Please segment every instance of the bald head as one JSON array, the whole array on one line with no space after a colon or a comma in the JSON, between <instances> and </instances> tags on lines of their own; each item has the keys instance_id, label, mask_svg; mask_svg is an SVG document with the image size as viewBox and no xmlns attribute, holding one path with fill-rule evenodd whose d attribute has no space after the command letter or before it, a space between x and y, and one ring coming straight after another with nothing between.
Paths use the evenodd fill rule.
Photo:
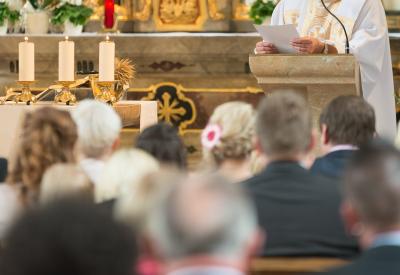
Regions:
<instances>
[{"instance_id":1,"label":"bald head","mask_svg":"<svg viewBox=\"0 0 400 275\"><path fill-rule=\"evenodd\" d=\"M187 179L182 179L167 192L151 215L150 228L151 234L161 256L167 260L176 260L197 255L210 255L233 260L238 259L245 249L248 241L257 231L257 223L253 207L249 200L244 195L238 186L228 182L220 176L213 175L211 176L200 176Z\"/></svg>"}]
</instances>

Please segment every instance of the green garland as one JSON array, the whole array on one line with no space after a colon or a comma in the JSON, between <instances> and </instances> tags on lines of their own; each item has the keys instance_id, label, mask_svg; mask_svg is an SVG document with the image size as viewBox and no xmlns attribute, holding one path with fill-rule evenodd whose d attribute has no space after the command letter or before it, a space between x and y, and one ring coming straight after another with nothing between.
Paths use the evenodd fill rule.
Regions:
<instances>
[{"instance_id":1,"label":"green garland","mask_svg":"<svg viewBox=\"0 0 400 275\"><path fill-rule=\"evenodd\" d=\"M276 6L276 4L271 0L255 0L255 1L251 6L249 13L249 17L253 20L254 23L259 25L263 23L266 18L271 16Z\"/></svg>"},{"instance_id":2,"label":"green garland","mask_svg":"<svg viewBox=\"0 0 400 275\"><path fill-rule=\"evenodd\" d=\"M64 23L64 22L68 20L75 25L85 25L88 20L93 13L92 9L86 6L82 5L73 5L69 3L64 3L64 4L54 10L52 14L51 22L56 25L60 25Z\"/></svg>"},{"instance_id":3,"label":"green garland","mask_svg":"<svg viewBox=\"0 0 400 275\"><path fill-rule=\"evenodd\" d=\"M12 23L17 22L20 16L19 12L15 10L11 10L7 4L8 3L2 2L0 2L0 26L3 26L6 20L8 20Z\"/></svg>"}]
</instances>

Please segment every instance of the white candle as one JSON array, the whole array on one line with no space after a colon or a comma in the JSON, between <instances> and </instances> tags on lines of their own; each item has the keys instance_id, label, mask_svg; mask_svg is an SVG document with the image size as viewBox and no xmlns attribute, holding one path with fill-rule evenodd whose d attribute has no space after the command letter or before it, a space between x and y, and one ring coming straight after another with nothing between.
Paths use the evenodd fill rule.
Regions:
<instances>
[{"instance_id":1,"label":"white candle","mask_svg":"<svg viewBox=\"0 0 400 275\"><path fill-rule=\"evenodd\" d=\"M59 44L59 81L73 81L75 80L74 69L74 65L75 61L74 56L74 42L68 40L67 36L65 41L60 41Z\"/></svg>"},{"instance_id":2,"label":"white candle","mask_svg":"<svg viewBox=\"0 0 400 275\"><path fill-rule=\"evenodd\" d=\"M115 43L109 40L107 36L107 40L100 43L99 48L99 81L114 81L114 65L115 59Z\"/></svg>"},{"instance_id":3,"label":"white candle","mask_svg":"<svg viewBox=\"0 0 400 275\"><path fill-rule=\"evenodd\" d=\"M25 37L25 41L19 43L19 81L34 81L35 70L34 57L34 44L35 43L29 42L27 37Z\"/></svg>"}]
</instances>

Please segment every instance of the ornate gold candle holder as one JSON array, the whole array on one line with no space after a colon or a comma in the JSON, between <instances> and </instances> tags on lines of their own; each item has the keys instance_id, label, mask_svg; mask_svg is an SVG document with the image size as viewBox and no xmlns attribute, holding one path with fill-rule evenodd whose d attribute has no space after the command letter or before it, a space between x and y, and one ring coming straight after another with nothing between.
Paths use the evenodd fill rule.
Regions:
<instances>
[{"instance_id":1,"label":"ornate gold candle holder","mask_svg":"<svg viewBox=\"0 0 400 275\"><path fill-rule=\"evenodd\" d=\"M17 83L22 86L22 88L21 93L15 96L14 100L16 103L23 102L30 106L31 103L35 103L37 100L36 96L35 96L31 93L30 86L36 81L18 81Z\"/></svg>"},{"instance_id":2,"label":"ornate gold candle holder","mask_svg":"<svg viewBox=\"0 0 400 275\"><path fill-rule=\"evenodd\" d=\"M112 105L113 104L117 101L117 99L113 90L113 86L115 82L116 81L98 81L97 84L101 92L94 97L98 100Z\"/></svg>"},{"instance_id":3,"label":"ornate gold candle holder","mask_svg":"<svg viewBox=\"0 0 400 275\"><path fill-rule=\"evenodd\" d=\"M74 83L76 83L73 81L58 81L57 83L63 86L60 92L55 96L54 101L56 103L62 103L67 105L71 105L76 103L76 97L70 90L70 86Z\"/></svg>"}]
</instances>

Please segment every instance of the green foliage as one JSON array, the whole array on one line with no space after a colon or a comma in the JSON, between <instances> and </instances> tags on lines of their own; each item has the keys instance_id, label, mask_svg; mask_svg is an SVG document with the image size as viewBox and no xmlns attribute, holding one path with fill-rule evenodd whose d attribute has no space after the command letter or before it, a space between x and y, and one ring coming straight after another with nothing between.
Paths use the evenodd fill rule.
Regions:
<instances>
[{"instance_id":1,"label":"green foliage","mask_svg":"<svg viewBox=\"0 0 400 275\"><path fill-rule=\"evenodd\" d=\"M49 10L55 7L59 2L59 0L28 0L32 7L36 10Z\"/></svg>"},{"instance_id":2,"label":"green foliage","mask_svg":"<svg viewBox=\"0 0 400 275\"><path fill-rule=\"evenodd\" d=\"M52 14L51 22L56 25L60 25L64 23L64 22L68 20L75 25L85 25L87 21L93 13L92 9L86 6L82 5L73 5L69 3L64 3L64 4L54 10Z\"/></svg>"},{"instance_id":3,"label":"green foliage","mask_svg":"<svg viewBox=\"0 0 400 275\"><path fill-rule=\"evenodd\" d=\"M3 26L5 22L5 20L9 20L12 23L16 22L19 19L20 15L18 11L12 10L9 8L8 4L4 2L0 2L0 26Z\"/></svg>"},{"instance_id":4,"label":"green foliage","mask_svg":"<svg viewBox=\"0 0 400 275\"><path fill-rule=\"evenodd\" d=\"M262 24L267 17L271 16L275 8L276 4L271 0L255 0L255 1L252 5L249 12L249 16L253 21L254 23L259 25Z\"/></svg>"}]
</instances>

